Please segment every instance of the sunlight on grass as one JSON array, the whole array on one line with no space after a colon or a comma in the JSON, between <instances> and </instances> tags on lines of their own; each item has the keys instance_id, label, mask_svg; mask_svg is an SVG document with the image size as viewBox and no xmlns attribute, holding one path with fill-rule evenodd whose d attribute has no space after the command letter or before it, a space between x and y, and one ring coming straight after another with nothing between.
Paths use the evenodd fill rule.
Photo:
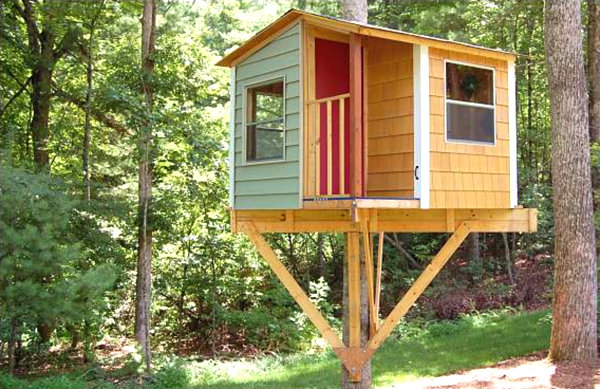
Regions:
<instances>
[{"instance_id":1,"label":"sunlight on grass","mask_svg":"<svg viewBox=\"0 0 600 389\"><path fill-rule=\"evenodd\" d=\"M373 382L375 386L381 388L427 376L439 376L459 370L487 366L509 358L524 355L547 348L550 332L549 311L541 311L511 315L506 312L464 316L461 320L437 322L430 324L424 329L410 323L402 323L397 332L411 335L400 339L392 336L373 357ZM226 361L211 360L198 362L176 357L164 357L162 362L158 363L155 373L147 379L143 385L130 381L117 383L113 373L113 380L95 379L80 372L51 376L30 381L0 375L0 387L24 389L41 388L81 389L92 387L99 389L163 389L167 388L212 389L320 389L339 388L340 376L340 363L330 350L319 354L298 354Z\"/></svg>"},{"instance_id":2,"label":"sunlight on grass","mask_svg":"<svg viewBox=\"0 0 600 389\"><path fill-rule=\"evenodd\" d=\"M547 310L510 316L500 315L474 316L462 321L464 325L445 324L449 329L430 330L417 337L403 340L389 339L375 355L373 363L374 386L380 387L428 376L436 376L459 370L491 365L508 358L524 355L546 348L549 340L550 325L546 318ZM215 364L209 369L199 369L211 374L202 376L194 388L299 388L335 388L339 386L340 367L332 352L319 356L293 356L281 358L270 357L260 360L241 362L224 362Z\"/></svg>"}]
</instances>

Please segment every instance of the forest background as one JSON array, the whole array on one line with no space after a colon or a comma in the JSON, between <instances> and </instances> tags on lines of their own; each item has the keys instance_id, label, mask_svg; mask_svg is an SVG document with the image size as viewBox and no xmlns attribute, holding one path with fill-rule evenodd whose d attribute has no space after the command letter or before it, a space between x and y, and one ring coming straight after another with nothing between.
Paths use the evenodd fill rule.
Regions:
<instances>
[{"instance_id":1,"label":"forest background","mask_svg":"<svg viewBox=\"0 0 600 389\"><path fill-rule=\"evenodd\" d=\"M142 1L12 1L0 2L0 288L0 362L8 371L26 372L46 360L60 367L63 356L92 362L101 350L130 344L134 333L136 266L138 242L138 166L145 127L151 122L152 201L147 224L153 239L153 270L150 336L153 352L216 358L323 348L315 330L245 238L229 232L228 197L228 70L214 66L220 57L292 7L340 17L340 5L333 1L162 1L158 3L152 75L144 74L140 65ZM553 232L550 111L544 49L543 1L488 0L484 1L369 1L369 22L382 26L517 52L519 204L539 209L539 231L537 235L505 234L473 234L405 320L418 327L472 313L509 307L531 310L548 306L552 294ZM269 235L269 242L279 250L286 266L330 319L339 324L342 285L343 237L335 234ZM446 234L387 234L384 249L382 315L388 313L446 239ZM592 143L592 165L600 168L600 148ZM147 84L154 90L151 111L142 92ZM42 57L51 74L33 71ZM30 20L38 31L32 36Z\"/></svg>"}]
</instances>

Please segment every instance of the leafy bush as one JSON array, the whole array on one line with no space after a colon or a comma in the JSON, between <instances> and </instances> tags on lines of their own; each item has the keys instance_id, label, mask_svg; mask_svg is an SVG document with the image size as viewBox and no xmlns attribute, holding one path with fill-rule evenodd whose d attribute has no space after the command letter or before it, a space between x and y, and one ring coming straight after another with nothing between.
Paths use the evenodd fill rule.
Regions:
<instances>
[{"instance_id":1,"label":"leafy bush","mask_svg":"<svg viewBox=\"0 0 600 389\"><path fill-rule=\"evenodd\" d=\"M151 386L162 389L183 388L189 386L191 381L191 377L184 360L179 358L168 358L161 362L159 367L158 367L154 376L157 382Z\"/></svg>"}]
</instances>

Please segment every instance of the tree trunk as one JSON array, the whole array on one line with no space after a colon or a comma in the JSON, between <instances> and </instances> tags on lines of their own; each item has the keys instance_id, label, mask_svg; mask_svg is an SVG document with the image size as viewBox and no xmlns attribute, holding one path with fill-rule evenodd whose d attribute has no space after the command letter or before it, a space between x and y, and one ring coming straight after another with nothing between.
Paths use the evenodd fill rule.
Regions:
<instances>
[{"instance_id":1,"label":"tree trunk","mask_svg":"<svg viewBox=\"0 0 600 389\"><path fill-rule=\"evenodd\" d=\"M89 202L91 198L91 185L90 181L89 158L91 133L90 135L91 127L91 106L93 82L93 51L92 47L94 30L93 23L90 31L89 38L88 57L86 73L87 87L86 93L85 110L84 138L83 141L83 161L84 183L84 196L86 201Z\"/></svg>"},{"instance_id":2,"label":"tree trunk","mask_svg":"<svg viewBox=\"0 0 600 389\"><path fill-rule=\"evenodd\" d=\"M503 243L504 243L505 257L507 274L509 281L510 285L514 285L515 283L512 266L512 256L510 246L508 241L508 237L507 233L502 233Z\"/></svg>"},{"instance_id":3,"label":"tree trunk","mask_svg":"<svg viewBox=\"0 0 600 389\"><path fill-rule=\"evenodd\" d=\"M154 0L145 0L142 21L142 72L143 78L142 87L146 101L146 117L145 124L139 133L139 166L138 171L139 181L138 185L139 195L138 213L139 217L138 238L138 253L136 291L136 306L135 333L145 358L147 371L151 369L150 336L150 314L152 279L151 275L152 247L152 227L149 223L149 212L151 207L152 193L152 167L151 162L152 121L151 116L153 108L153 92L150 79L153 72L153 60L156 13L156 4Z\"/></svg>"},{"instance_id":4,"label":"tree trunk","mask_svg":"<svg viewBox=\"0 0 600 389\"><path fill-rule=\"evenodd\" d=\"M556 361L567 360L595 361L597 357L596 338L596 306L597 284L595 239L593 222L590 169L588 111L581 31L580 0L547 0L545 16L546 21L545 40L551 107L552 129L552 179L554 191L555 229L555 276L552 329L549 358Z\"/></svg>"},{"instance_id":5,"label":"tree trunk","mask_svg":"<svg viewBox=\"0 0 600 389\"><path fill-rule=\"evenodd\" d=\"M32 135L34 148L34 162L38 170L46 170L49 166L49 155L48 151L49 133L49 116L51 105L51 85L54 62L54 38L52 32L42 32L41 37L41 54L33 70L31 79L33 92L31 99L33 112L33 116L30 125L30 130Z\"/></svg>"},{"instance_id":6,"label":"tree trunk","mask_svg":"<svg viewBox=\"0 0 600 389\"><path fill-rule=\"evenodd\" d=\"M471 233L468 238L469 239L468 250L468 256L472 271L471 277L473 282L480 280L483 274L483 266L481 254L479 233Z\"/></svg>"},{"instance_id":7,"label":"tree trunk","mask_svg":"<svg viewBox=\"0 0 600 389\"><path fill-rule=\"evenodd\" d=\"M16 349L19 327L17 319L13 318L10 322L10 330L8 342L8 371L10 374L14 373L15 368L17 364L16 357Z\"/></svg>"},{"instance_id":8,"label":"tree trunk","mask_svg":"<svg viewBox=\"0 0 600 389\"><path fill-rule=\"evenodd\" d=\"M361 321L361 347L365 345L369 338L369 309L365 273L365 262L362 236L361 235L359 246L361 261L361 282L360 293L361 299L360 303ZM367 0L341 0L342 18L367 24L368 13ZM369 361L364 366L361 376L361 382L349 382L350 375L346 368L342 365L342 387L345 389L366 389L371 387L371 362ZM347 275L348 252L346 249L346 257L344 261L344 273L343 314L343 338L345 344L348 345L348 333L349 328ZM346 234L346 244L348 244L348 234Z\"/></svg>"},{"instance_id":9,"label":"tree trunk","mask_svg":"<svg viewBox=\"0 0 600 389\"><path fill-rule=\"evenodd\" d=\"M593 142L600 142L600 0L588 0L588 69L589 91L589 122L591 138Z\"/></svg>"},{"instance_id":10,"label":"tree trunk","mask_svg":"<svg viewBox=\"0 0 600 389\"><path fill-rule=\"evenodd\" d=\"M364 251L364 245L363 234L360 234L359 242L360 264L360 309L361 347L365 346L369 339L369 304L367 291L366 266ZM344 270L343 281L343 342L347 347L350 341L349 330L349 309L348 286L348 250L345 250ZM371 360L365 364L361 373L361 382L350 382L350 373L342 363L342 388L347 389L370 389L372 380L371 373ZM348 234L346 234L346 244L348 244Z\"/></svg>"},{"instance_id":11,"label":"tree trunk","mask_svg":"<svg viewBox=\"0 0 600 389\"><path fill-rule=\"evenodd\" d=\"M588 0L588 84L589 106L589 125L591 142L600 143L600 0ZM595 195L593 196L594 202L594 211L600 210L600 205L597 199L597 194L600 189L600 166L592 166L592 185ZM596 231L596 235L600 234L600 231Z\"/></svg>"},{"instance_id":12,"label":"tree trunk","mask_svg":"<svg viewBox=\"0 0 600 389\"><path fill-rule=\"evenodd\" d=\"M325 256L323 250L323 245L324 241L323 237L323 233L317 233L317 253L318 273L318 277L324 277L325 273Z\"/></svg>"},{"instance_id":13,"label":"tree trunk","mask_svg":"<svg viewBox=\"0 0 600 389\"><path fill-rule=\"evenodd\" d=\"M342 18L347 20L359 22L363 23L367 23L368 19L368 11L367 0L341 0L341 10Z\"/></svg>"},{"instance_id":14,"label":"tree trunk","mask_svg":"<svg viewBox=\"0 0 600 389\"><path fill-rule=\"evenodd\" d=\"M38 170L47 170L49 166L48 144L49 140L49 115L51 106L53 70L58 60L65 54L67 45L74 39L73 31L67 30L60 41L59 46L55 46L56 38L53 26L53 16L49 14L42 18L35 11L32 0L22 0L22 6L15 0L13 4L16 11L22 18L25 23L28 41L27 53L29 57L27 62L31 67L31 74L30 81L32 85L31 104L33 113L29 127L33 139L34 163ZM37 28L40 21L43 27L41 31Z\"/></svg>"}]
</instances>

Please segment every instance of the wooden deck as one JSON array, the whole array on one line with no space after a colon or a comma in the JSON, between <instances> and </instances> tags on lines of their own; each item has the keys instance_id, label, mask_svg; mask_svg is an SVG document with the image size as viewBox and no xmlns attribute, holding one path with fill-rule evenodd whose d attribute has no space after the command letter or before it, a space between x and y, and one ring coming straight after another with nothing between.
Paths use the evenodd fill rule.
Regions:
<instances>
[{"instance_id":1,"label":"wooden deck","mask_svg":"<svg viewBox=\"0 0 600 389\"><path fill-rule=\"evenodd\" d=\"M366 202L359 202L362 207L353 207L350 200L340 200L328 206L335 208L280 210L232 210L231 217L232 231L237 232L244 232L251 223L259 233L280 233L327 232L337 233L360 232L366 228L369 232L437 233L454 232L464 222L469 222L470 232L514 232L531 233L537 231L537 210L521 208L508 209L425 209L380 207L376 208L366 207L374 203Z\"/></svg>"},{"instance_id":2,"label":"wooden deck","mask_svg":"<svg viewBox=\"0 0 600 389\"><path fill-rule=\"evenodd\" d=\"M368 208L397 209L417 209L421 206L419 200L415 199L388 199L366 198L359 198L355 199L351 198L346 199L336 198L332 199L322 198L324 199L305 200L303 204L303 209L318 209L322 210L333 209L364 209Z\"/></svg>"}]
</instances>

